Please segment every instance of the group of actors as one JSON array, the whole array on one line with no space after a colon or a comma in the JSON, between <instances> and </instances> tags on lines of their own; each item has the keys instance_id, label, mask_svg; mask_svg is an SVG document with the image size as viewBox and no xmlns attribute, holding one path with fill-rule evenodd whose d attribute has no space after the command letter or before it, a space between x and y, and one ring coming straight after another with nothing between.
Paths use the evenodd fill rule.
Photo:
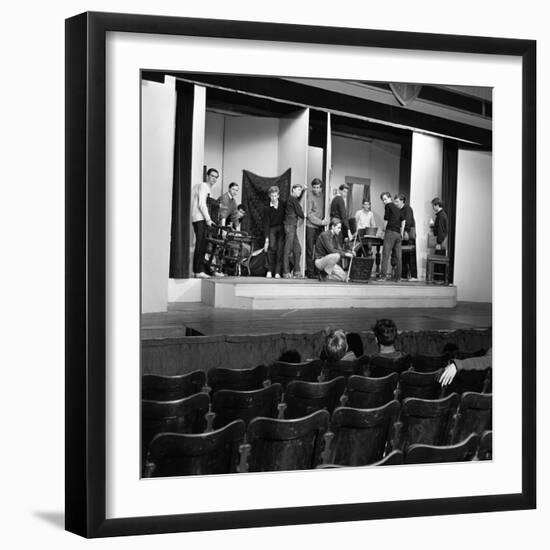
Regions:
<instances>
[{"instance_id":1,"label":"group of actors","mask_svg":"<svg viewBox=\"0 0 550 550\"><path fill-rule=\"evenodd\" d=\"M302 278L300 263L302 251L297 232L298 224L304 220L306 225L306 277L344 281L348 279L341 262L345 258L351 259L366 249L361 245L360 230L377 227L369 200L364 200L361 208L355 215L355 227L352 235L345 202L351 188L346 184L342 184L331 202L328 215L325 209L323 194L323 182L316 178L311 181L304 212L302 201L305 189L303 185L296 183L291 186L290 195L287 201L281 200L279 187L273 186L268 189L269 204L265 206L262 217L263 249L266 256L266 278ZM413 211L403 194L392 195L385 191L380 197L384 205L384 228L377 231L377 236L384 239L379 279L398 281L402 279L413 281L417 280L416 250L416 226ZM219 271L206 273L205 266L206 241L209 228L217 224L239 230L242 219L246 214L245 208L236 202L239 190L237 182L230 183L228 190L218 199L219 209L218 220L212 220L207 204L210 191L219 178L219 173L214 167L207 170L207 181L196 186L191 205L193 227L195 234L195 248L193 260L193 271L196 278L207 278L213 275L224 275ZM445 253L448 231L448 221L441 199L435 198L431 201L436 220L431 223L436 240L436 249ZM400 250L403 242L409 245L405 251ZM391 275L386 274L391 260ZM367 246L367 254L372 254L371 249Z\"/></svg>"}]
</instances>

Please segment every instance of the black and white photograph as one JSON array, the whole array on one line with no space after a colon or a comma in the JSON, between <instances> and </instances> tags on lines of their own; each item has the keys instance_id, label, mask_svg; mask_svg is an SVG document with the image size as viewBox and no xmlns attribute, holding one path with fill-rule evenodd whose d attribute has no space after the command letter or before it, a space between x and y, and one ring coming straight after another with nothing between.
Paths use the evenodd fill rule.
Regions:
<instances>
[{"instance_id":1,"label":"black and white photograph","mask_svg":"<svg viewBox=\"0 0 550 550\"><path fill-rule=\"evenodd\" d=\"M493 251L493 89L487 86L227 74L142 69L140 76L141 416L141 477L145 478L271 472L372 467L414 468L416 464L468 462L471 470L493 459L492 399ZM519 223L512 207L509 228ZM321 484L326 472L315 472Z\"/></svg>"}]
</instances>

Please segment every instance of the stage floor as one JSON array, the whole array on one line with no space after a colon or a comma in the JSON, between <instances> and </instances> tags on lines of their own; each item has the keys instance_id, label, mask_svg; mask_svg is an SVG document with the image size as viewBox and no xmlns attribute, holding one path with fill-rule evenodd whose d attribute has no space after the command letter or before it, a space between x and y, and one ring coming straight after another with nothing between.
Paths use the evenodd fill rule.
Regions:
<instances>
[{"instance_id":1,"label":"stage floor","mask_svg":"<svg viewBox=\"0 0 550 550\"><path fill-rule=\"evenodd\" d=\"M349 331L368 331L378 318L392 318L396 323L399 330L449 330L479 328L487 328L492 326L492 304L488 303L458 302L455 308L376 308L362 309L354 308L332 309L301 309L244 311L226 308L217 308L199 303L178 304L178 311L142 314L141 334L143 339L177 337L186 335L186 329L192 329L204 335L215 335L219 334L234 335L260 334L280 332L316 332L328 327L339 328Z\"/></svg>"}]
</instances>

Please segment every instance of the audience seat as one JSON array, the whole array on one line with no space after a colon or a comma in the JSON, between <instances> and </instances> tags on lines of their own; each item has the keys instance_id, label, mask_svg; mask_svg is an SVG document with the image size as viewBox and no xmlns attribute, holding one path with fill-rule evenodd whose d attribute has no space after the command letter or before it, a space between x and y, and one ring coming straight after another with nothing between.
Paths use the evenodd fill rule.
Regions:
<instances>
[{"instance_id":1,"label":"audience seat","mask_svg":"<svg viewBox=\"0 0 550 550\"><path fill-rule=\"evenodd\" d=\"M393 426L397 419L400 408L399 402L394 400L381 407L373 409L358 409L347 407L340 407L334 411L331 421L331 433L327 437L329 444L325 457L325 462L351 466L358 466L370 464L381 460L386 452L391 450L391 440L393 436Z\"/></svg>"},{"instance_id":2,"label":"audience seat","mask_svg":"<svg viewBox=\"0 0 550 550\"><path fill-rule=\"evenodd\" d=\"M360 359L341 361L334 363L325 362L322 372L322 380L327 381L342 376L344 376L346 380L353 375L362 375L364 370L364 365Z\"/></svg>"},{"instance_id":3,"label":"audience seat","mask_svg":"<svg viewBox=\"0 0 550 550\"><path fill-rule=\"evenodd\" d=\"M447 354L417 354L412 357L412 366L413 370L420 372L433 372L440 369L444 368L449 362L449 358Z\"/></svg>"},{"instance_id":4,"label":"audience seat","mask_svg":"<svg viewBox=\"0 0 550 550\"><path fill-rule=\"evenodd\" d=\"M302 418L288 420L257 418L251 421L246 432L246 438L247 444L243 446L240 471L252 471L250 472L314 469L322 460L322 454L324 446L324 436L328 429L330 417L329 412L322 410Z\"/></svg>"},{"instance_id":5,"label":"audience seat","mask_svg":"<svg viewBox=\"0 0 550 550\"><path fill-rule=\"evenodd\" d=\"M180 399L201 392L206 383L206 376L204 371L200 370L196 370L186 374L170 376L156 375L149 374L142 376L142 399L157 401L170 401Z\"/></svg>"},{"instance_id":6,"label":"audience seat","mask_svg":"<svg viewBox=\"0 0 550 550\"><path fill-rule=\"evenodd\" d=\"M285 388L288 383L295 380L301 380L311 382L316 382L318 381L322 371L323 362L320 360L316 360L299 363L289 363L281 361L277 361L270 366L270 379L272 383L280 383Z\"/></svg>"},{"instance_id":7,"label":"audience seat","mask_svg":"<svg viewBox=\"0 0 550 550\"><path fill-rule=\"evenodd\" d=\"M300 380L296 380L288 383L284 393L284 418L297 418L306 416L316 411L324 409L331 413L340 403L340 399L344 392L345 388L345 377L340 377L326 382L308 382Z\"/></svg>"},{"instance_id":8,"label":"audience seat","mask_svg":"<svg viewBox=\"0 0 550 550\"><path fill-rule=\"evenodd\" d=\"M229 390L220 390L214 393L212 399L212 411L215 415L213 425L217 429L228 424L237 419L241 419L247 424L255 417L266 417L277 418L283 390L281 384L274 384L258 390L243 391Z\"/></svg>"},{"instance_id":9,"label":"audience seat","mask_svg":"<svg viewBox=\"0 0 550 550\"><path fill-rule=\"evenodd\" d=\"M259 389L268 384L269 370L266 365L261 365L254 368L246 369L212 368L207 373L207 382L212 394L221 389L225 389L241 391L247 391Z\"/></svg>"},{"instance_id":10,"label":"audience seat","mask_svg":"<svg viewBox=\"0 0 550 550\"><path fill-rule=\"evenodd\" d=\"M245 430L244 420L237 420L218 430L202 434L185 434L163 433L154 437L150 445L145 472L145 477L177 476L188 475L223 474L236 472L239 460L239 448L243 441Z\"/></svg>"},{"instance_id":11,"label":"audience seat","mask_svg":"<svg viewBox=\"0 0 550 550\"><path fill-rule=\"evenodd\" d=\"M439 370L434 372L428 373L412 371L406 371L402 373L399 378L398 389L398 395L401 400L411 397L426 399L437 399L443 397L445 390L441 385L439 381L442 371Z\"/></svg>"},{"instance_id":12,"label":"audience seat","mask_svg":"<svg viewBox=\"0 0 550 550\"><path fill-rule=\"evenodd\" d=\"M478 460L492 460L492 431L487 429L481 436L477 456Z\"/></svg>"},{"instance_id":13,"label":"audience seat","mask_svg":"<svg viewBox=\"0 0 550 550\"><path fill-rule=\"evenodd\" d=\"M484 431L492 429L492 394L484 394L472 392L465 392L461 397L460 403L453 430L452 439L451 443L455 443L462 440L472 433L475 433L481 436Z\"/></svg>"},{"instance_id":14,"label":"audience seat","mask_svg":"<svg viewBox=\"0 0 550 550\"><path fill-rule=\"evenodd\" d=\"M365 465L368 467L374 466L397 465L403 464L403 452L399 450L394 450L386 455L385 457L378 461L371 464ZM339 464L321 464L316 467L316 469L327 469L348 468L352 467L356 468L356 466L347 466Z\"/></svg>"},{"instance_id":15,"label":"audience seat","mask_svg":"<svg viewBox=\"0 0 550 550\"><path fill-rule=\"evenodd\" d=\"M367 376L377 378L384 377L396 371L399 374L404 371L409 369L411 365L411 355L405 355L399 358L393 358L376 355L371 357L370 357L366 371Z\"/></svg>"},{"instance_id":16,"label":"audience seat","mask_svg":"<svg viewBox=\"0 0 550 550\"><path fill-rule=\"evenodd\" d=\"M466 439L456 444L445 446L438 446L422 444L413 444L407 448L405 456L405 464L412 464L437 463L470 461L475 458L480 438L479 435L471 433Z\"/></svg>"},{"instance_id":17,"label":"audience seat","mask_svg":"<svg viewBox=\"0 0 550 550\"><path fill-rule=\"evenodd\" d=\"M348 407L368 409L372 408L376 408L386 404L394 399L399 375L395 372L380 378L374 378L359 376L350 376L348 380L344 405Z\"/></svg>"}]
</instances>

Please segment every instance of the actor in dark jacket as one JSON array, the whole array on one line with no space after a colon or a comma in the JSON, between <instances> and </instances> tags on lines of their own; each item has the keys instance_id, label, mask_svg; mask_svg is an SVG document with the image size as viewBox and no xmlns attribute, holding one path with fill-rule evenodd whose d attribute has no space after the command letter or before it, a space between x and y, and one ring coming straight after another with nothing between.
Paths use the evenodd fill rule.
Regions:
<instances>
[{"instance_id":1,"label":"actor in dark jacket","mask_svg":"<svg viewBox=\"0 0 550 550\"><path fill-rule=\"evenodd\" d=\"M394 200L396 205L401 211L405 221L403 243L413 248L409 250L402 250L402 278L412 281L416 281L418 276L417 273L416 250L416 227L413 210L410 206L406 204L406 198L403 193L395 195Z\"/></svg>"},{"instance_id":2,"label":"actor in dark jacket","mask_svg":"<svg viewBox=\"0 0 550 550\"><path fill-rule=\"evenodd\" d=\"M304 212L300 202L303 191L303 186L299 184L293 184L291 191L291 195L288 200L286 205L284 221L283 221L285 237L285 241L283 253L283 277L290 278L289 256L291 251L293 252L293 275L296 279L301 277L300 267L301 253L301 246L297 234L298 221L304 219Z\"/></svg>"},{"instance_id":3,"label":"actor in dark jacket","mask_svg":"<svg viewBox=\"0 0 550 550\"><path fill-rule=\"evenodd\" d=\"M446 250L448 241L448 218L446 213L443 209L444 205L440 198L434 198L432 201L432 209L436 215L433 228L434 235L436 238L436 250Z\"/></svg>"},{"instance_id":4,"label":"actor in dark jacket","mask_svg":"<svg viewBox=\"0 0 550 550\"><path fill-rule=\"evenodd\" d=\"M264 246L264 251L267 257L266 266L267 272L266 277L270 279L274 273L275 278L281 278L282 263L284 242L284 234L283 223L285 212L285 203L279 199L279 188L276 186L271 186L268 191L270 199L270 203L264 210L263 220Z\"/></svg>"}]
</instances>

